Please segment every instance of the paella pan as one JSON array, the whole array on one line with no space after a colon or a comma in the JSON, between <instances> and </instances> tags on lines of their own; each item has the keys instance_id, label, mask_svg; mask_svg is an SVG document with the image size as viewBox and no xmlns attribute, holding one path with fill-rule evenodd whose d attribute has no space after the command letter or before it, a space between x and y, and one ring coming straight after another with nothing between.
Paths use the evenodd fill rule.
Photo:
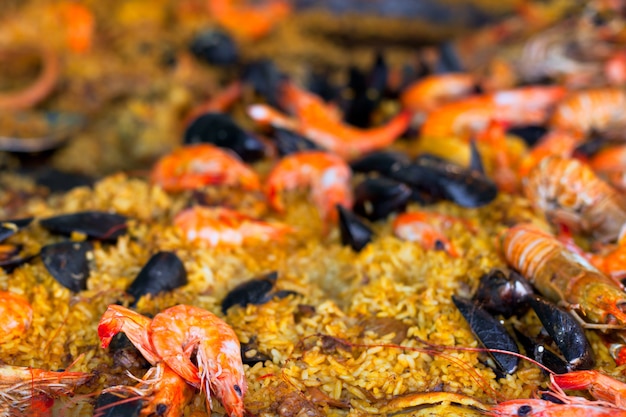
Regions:
<instances>
[{"instance_id":1,"label":"paella pan","mask_svg":"<svg viewBox=\"0 0 626 417\"><path fill-rule=\"evenodd\" d=\"M626 70L625 40L626 5L619 1L502 3L489 15L473 2L474 26L459 36L459 14L444 14L437 8L402 9L403 2L325 3L322 9L309 10L309 3L274 0L263 2L199 1L8 2L0 32L0 165L0 314L0 415L13 416L301 416L432 415L495 416L626 415L625 339L626 153L623 140ZM434 32L431 25L400 28L421 19L450 19Z\"/></svg>"}]
</instances>

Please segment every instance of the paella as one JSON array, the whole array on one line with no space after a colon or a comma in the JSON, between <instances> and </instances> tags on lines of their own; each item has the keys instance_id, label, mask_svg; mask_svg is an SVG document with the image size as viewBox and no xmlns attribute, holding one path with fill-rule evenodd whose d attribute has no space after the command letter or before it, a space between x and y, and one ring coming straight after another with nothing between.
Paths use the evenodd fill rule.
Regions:
<instances>
[{"instance_id":1,"label":"paella","mask_svg":"<svg viewBox=\"0 0 626 417\"><path fill-rule=\"evenodd\" d=\"M446 415L481 416L626 415L626 291L626 149L624 143L626 99L626 3L619 1L500 2L492 17L480 13L480 25L459 35L455 22L435 32L427 20L445 17L436 1L415 9L407 2L344 3L355 15L344 16L333 1L312 12L300 1L136 0L115 2L34 0L8 3L0 27L0 318L0 416L293 416ZM423 26L401 29L421 17Z\"/></svg>"}]
</instances>

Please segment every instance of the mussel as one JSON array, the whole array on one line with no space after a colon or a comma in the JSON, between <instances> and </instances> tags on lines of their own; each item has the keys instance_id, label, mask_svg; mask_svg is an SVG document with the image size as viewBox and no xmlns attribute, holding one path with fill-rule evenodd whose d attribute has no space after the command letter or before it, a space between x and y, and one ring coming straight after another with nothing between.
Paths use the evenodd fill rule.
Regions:
<instances>
[{"instance_id":1,"label":"mussel","mask_svg":"<svg viewBox=\"0 0 626 417\"><path fill-rule=\"evenodd\" d=\"M294 153L309 150L322 150L322 148L314 142L303 136L293 131L283 128L275 127L273 131L273 136L278 153L282 157Z\"/></svg>"},{"instance_id":2,"label":"mussel","mask_svg":"<svg viewBox=\"0 0 626 417\"><path fill-rule=\"evenodd\" d=\"M153 296L163 292L171 291L187 284L187 274L184 265L178 256L174 252L161 251L152 256L144 266L130 286L125 291L134 298L136 304L142 296L149 294Z\"/></svg>"},{"instance_id":3,"label":"mussel","mask_svg":"<svg viewBox=\"0 0 626 417\"><path fill-rule=\"evenodd\" d=\"M40 220L40 225L52 232L68 236L75 232L81 233L92 239L107 241L114 241L127 232L127 217L118 214L98 211L84 211L74 213L56 216Z\"/></svg>"},{"instance_id":4,"label":"mussel","mask_svg":"<svg viewBox=\"0 0 626 417\"><path fill-rule=\"evenodd\" d=\"M223 66L235 64L238 60L239 56L237 45L231 36L226 32L214 29L201 31L201 32L194 36L190 44L189 49L194 56L199 59L213 65Z\"/></svg>"},{"instance_id":5,"label":"mussel","mask_svg":"<svg viewBox=\"0 0 626 417\"><path fill-rule=\"evenodd\" d=\"M40 255L44 265L48 271L58 283L73 292L79 292L87 289L87 283L90 273L88 253L94 250L91 243L87 241L81 242L65 241L44 246L41 250Z\"/></svg>"},{"instance_id":6,"label":"mussel","mask_svg":"<svg viewBox=\"0 0 626 417\"><path fill-rule=\"evenodd\" d=\"M364 180L355 187L354 192L354 200L353 211L360 216L372 221L383 219L389 216L389 214L396 212L404 211L413 194L413 190L405 184L391 179L380 177L371 177Z\"/></svg>"},{"instance_id":7,"label":"mussel","mask_svg":"<svg viewBox=\"0 0 626 417\"><path fill-rule=\"evenodd\" d=\"M231 290L222 301L221 306L222 311L225 315L227 310L236 305L244 307L249 304L253 304L257 305L266 303L275 297L279 298L283 298L289 295L294 295L298 293L287 290L273 291L278 277L277 271L273 271L260 277L251 279L240 284Z\"/></svg>"},{"instance_id":8,"label":"mussel","mask_svg":"<svg viewBox=\"0 0 626 417\"><path fill-rule=\"evenodd\" d=\"M360 252L372 239L374 234L372 230L353 213L341 205L337 205L336 208L339 214L339 222L341 241L343 245L350 245L355 252Z\"/></svg>"}]
</instances>

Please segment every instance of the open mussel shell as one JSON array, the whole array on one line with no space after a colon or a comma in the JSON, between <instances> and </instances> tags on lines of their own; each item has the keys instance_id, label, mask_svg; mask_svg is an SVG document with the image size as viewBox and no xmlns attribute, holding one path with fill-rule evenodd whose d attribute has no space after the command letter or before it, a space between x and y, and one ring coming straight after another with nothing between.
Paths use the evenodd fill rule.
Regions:
<instances>
[{"instance_id":1,"label":"open mussel shell","mask_svg":"<svg viewBox=\"0 0 626 417\"><path fill-rule=\"evenodd\" d=\"M0 124L0 151L16 153L33 153L53 150L59 148L77 132L85 124L84 116L74 113L29 111L15 113L11 115L11 123L7 126Z\"/></svg>"},{"instance_id":2,"label":"open mussel shell","mask_svg":"<svg viewBox=\"0 0 626 417\"><path fill-rule=\"evenodd\" d=\"M480 280L479 286L473 298L479 305L488 311L493 314L499 314L507 318L514 315L520 316L526 313L530 307L528 300L533 294L533 290L531 286L525 279L515 272L511 272L508 276L503 272L497 269L489 272L483 275Z\"/></svg>"},{"instance_id":3,"label":"open mussel shell","mask_svg":"<svg viewBox=\"0 0 626 417\"><path fill-rule=\"evenodd\" d=\"M237 45L232 37L226 32L214 29L208 29L195 34L188 48L195 57L209 64L221 66L225 66L234 64L238 61L239 55Z\"/></svg>"},{"instance_id":4,"label":"open mussel shell","mask_svg":"<svg viewBox=\"0 0 626 417\"><path fill-rule=\"evenodd\" d=\"M87 289L87 281L90 274L88 254L94 249L90 242L77 242L67 241L43 246L40 253L43 264L56 281L72 292L79 292Z\"/></svg>"},{"instance_id":5,"label":"open mussel shell","mask_svg":"<svg viewBox=\"0 0 626 417\"><path fill-rule=\"evenodd\" d=\"M413 194L413 190L407 185L387 178L379 177L367 178L357 185L354 190L354 202L353 209L354 213L369 220L374 221L386 218L392 213L404 211Z\"/></svg>"},{"instance_id":6,"label":"open mussel shell","mask_svg":"<svg viewBox=\"0 0 626 417\"><path fill-rule=\"evenodd\" d=\"M184 144L209 143L224 148L230 149L239 155L241 159L247 162L254 162L264 157L265 153L265 145L255 136L239 127L228 115L221 113L214 113L210 112L199 116L191 122L184 133Z\"/></svg>"},{"instance_id":7,"label":"open mussel shell","mask_svg":"<svg viewBox=\"0 0 626 417\"><path fill-rule=\"evenodd\" d=\"M482 308L477 305L474 301L453 295L452 300L463 316L469 325L473 333L485 348L490 349L502 350L518 354L519 352L517 345L514 340L499 321ZM494 352L488 352L501 372L508 374L512 374L517 370L519 359L517 356Z\"/></svg>"},{"instance_id":8,"label":"open mussel shell","mask_svg":"<svg viewBox=\"0 0 626 417\"><path fill-rule=\"evenodd\" d=\"M187 273L183 263L177 255L172 252L163 251L157 253L151 257L141 270L131 285L127 288L126 292L130 295L134 297L135 303L143 296L149 294L153 296L163 292L168 292L187 284Z\"/></svg>"},{"instance_id":9,"label":"open mussel shell","mask_svg":"<svg viewBox=\"0 0 626 417\"><path fill-rule=\"evenodd\" d=\"M119 237L127 233L128 221L127 217L118 214L96 211L86 211L56 216L40 220L40 225L50 231L56 233L68 236L75 232L81 233L92 239L108 241L115 241Z\"/></svg>"},{"instance_id":10,"label":"open mussel shell","mask_svg":"<svg viewBox=\"0 0 626 417\"><path fill-rule=\"evenodd\" d=\"M263 304L275 297L279 298L283 298L289 295L296 295L296 292L287 290L273 291L278 277L277 271L273 271L262 276L248 280L240 284L231 290L222 301L221 306L222 311L225 315L228 309L236 305L244 307L250 304L257 305Z\"/></svg>"},{"instance_id":11,"label":"open mussel shell","mask_svg":"<svg viewBox=\"0 0 626 417\"><path fill-rule=\"evenodd\" d=\"M569 370L583 370L592 369L595 363L593 352L590 344L580 323L567 311L553 304L539 296L534 296L529 299L530 304L539 318L543 326L554 341L557 346L569 365Z\"/></svg>"},{"instance_id":12,"label":"open mussel shell","mask_svg":"<svg viewBox=\"0 0 626 417\"><path fill-rule=\"evenodd\" d=\"M33 219L32 217L27 217L29 218L24 218L12 220L7 220L0 222L0 242L5 240L27 226L31 223Z\"/></svg>"},{"instance_id":13,"label":"open mussel shell","mask_svg":"<svg viewBox=\"0 0 626 417\"><path fill-rule=\"evenodd\" d=\"M273 138L279 155L284 156L302 151L315 150L323 150L323 148L307 138L297 133L285 128L275 127L273 133Z\"/></svg>"},{"instance_id":14,"label":"open mussel shell","mask_svg":"<svg viewBox=\"0 0 626 417\"><path fill-rule=\"evenodd\" d=\"M515 336L525 351L527 356L535 360L557 374L569 373L570 369L567 362L559 356L550 350L544 345L529 337L514 327Z\"/></svg>"},{"instance_id":15,"label":"open mussel shell","mask_svg":"<svg viewBox=\"0 0 626 417\"><path fill-rule=\"evenodd\" d=\"M410 164L410 159L404 152L390 151L377 151L368 154L350 163L351 169L355 172L360 172L365 173L376 172L384 176L390 176L392 172L396 171L402 167Z\"/></svg>"},{"instance_id":16,"label":"open mussel shell","mask_svg":"<svg viewBox=\"0 0 626 417\"><path fill-rule=\"evenodd\" d=\"M0 244L0 268L4 269L8 274L15 268L27 262L36 256L36 254L24 252L24 246L19 244Z\"/></svg>"},{"instance_id":17,"label":"open mussel shell","mask_svg":"<svg viewBox=\"0 0 626 417\"><path fill-rule=\"evenodd\" d=\"M367 244L371 242L374 235L373 231L351 211L340 205L336 205L339 215L339 226L342 245L348 245L356 252L360 252Z\"/></svg>"}]
</instances>

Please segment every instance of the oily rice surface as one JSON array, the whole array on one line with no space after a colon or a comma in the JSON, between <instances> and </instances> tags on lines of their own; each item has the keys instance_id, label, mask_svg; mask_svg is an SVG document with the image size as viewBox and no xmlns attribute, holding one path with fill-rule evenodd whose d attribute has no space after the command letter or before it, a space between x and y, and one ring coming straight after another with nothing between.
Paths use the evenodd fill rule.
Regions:
<instances>
[{"instance_id":1,"label":"oily rice surface","mask_svg":"<svg viewBox=\"0 0 626 417\"><path fill-rule=\"evenodd\" d=\"M164 295L140 300L137 310L150 316L179 303L201 307L218 315L233 327L241 342L255 345L254 353L266 354L269 360L245 368L249 388L245 401L248 410L258 415L296 415L302 409L310 415L372 415L404 411L421 416L412 397L421 392L443 391L468 395L488 404L507 399L530 397L537 388L546 386L546 380L537 368L522 360L519 371L498 380L486 363L488 356L476 351L438 348L442 346L472 348L479 345L451 300L452 294L471 296L482 274L505 263L497 250L498 235L512 220L533 219L526 201L504 195L482 209L462 209L446 202L426 209L466 219L451 226L446 233L462 255L455 259L441 251L425 251L416 243L400 241L390 230L393 217L373 224L376 237L360 254L342 246L336 225L326 233L316 211L304 194L290 198L288 210L282 217L268 210L263 219L288 222L296 231L281 241L256 242L239 247L212 247L186 241L172 223L173 216L186 206L189 195L170 195L144 181L119 174L101 180L92 188L76 188L65 195L27 200L18 215L41 217L84 210L109 210L132 218L128 234L112 244L94 243L87 290L75 295L55 282L38 257L9 273L0 272L0 288L25 296L34 308L33 324L23 336L2 346L1 363L54 370L68 368L97 375L89 385L80 388L76 397L62 401L64 414L86 415L92 411L92 398L86 395L115 384L134 384L127 371L140 378L145 371L138 366L127 368L115 364L109 351L100 347L96 325L109 304L131 302L123 293L152 254L162 250L173 251L182 259L188 273L189 284ZM277 289L298 293L260 305L234 306L223 316L219 304L229 290L244 281L273 270L278 271ZM36 223L8 240L37 251L42 245L64 239L50 234ZM599 340L591 336L601 368L610 371L612 360ZM475 410L441 403L429 409L434 413L476 414ZM199 393L185 410L187 417L204 410L204 400ZM522 324L536 325L536 318L528 316ZM214 412L224 413L220 403L213 401Z\"/></svg>"}]
</instances>

